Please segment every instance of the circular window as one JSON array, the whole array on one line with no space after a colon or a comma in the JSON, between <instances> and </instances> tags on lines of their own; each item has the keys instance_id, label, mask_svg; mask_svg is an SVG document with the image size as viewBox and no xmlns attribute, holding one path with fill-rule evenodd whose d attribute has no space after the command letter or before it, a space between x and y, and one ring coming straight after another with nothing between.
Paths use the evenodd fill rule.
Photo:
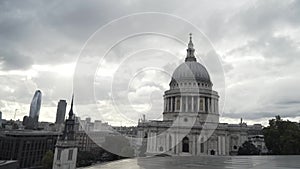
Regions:
<instances>
[{"instance_id":1,"label":"circular window","mask_svg":"<svg viewBox=\"0 0 300 169\"><path fill-rule=\"evenodd\" d=\"M184 122L187 122L188 120L188 118L184 118Z\"/></svg>"}]
</instances>

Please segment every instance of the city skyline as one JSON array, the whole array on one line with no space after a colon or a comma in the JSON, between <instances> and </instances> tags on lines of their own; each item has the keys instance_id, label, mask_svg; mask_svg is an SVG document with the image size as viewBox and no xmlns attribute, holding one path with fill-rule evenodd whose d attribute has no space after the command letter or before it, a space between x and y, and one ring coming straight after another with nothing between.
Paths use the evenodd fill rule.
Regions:
<instances>
[{"instance_id":1,"label":"city skyline","mask_svg":"<svg viewBox=\"0 0 300 169\"><path fill-rule=\"evenodd\" d=\"M73 75L80 50L89 37L100 27L115 19L135 13L153 11L171 14L185 19L197 26L211 42L215 50L215 55L221 59L225 77L226 101L224 111L221 115L222 122L237 123L241 117L250 124L259 123L267 125L269 119L279 115L292 121L300 121L300 96L297 92L299 84L299 69L300 61L296 59L300 55L299 40L299 23L296 18L300 13L299 7L300 3L296 1L268 1L264 2L254 1L249 1L229 3L215 3L211 1L194 2L199 5L197 10L189 10L194 8L195 4L169 2L161 5L159 9L154 8L159 2L154 1L137 5L138 7L130 6L131 1L116 3L105 1L98 4L92 4L76 1L71 4L64 2L54 2L49 5L43 5L43 0L39 3L3 1L0 6L1 20L0 37L1 35L0 71L1 79L0 110L4 119L13 119L16 112L16 120L28 114L32 97L34 91L40 89L43 94L43 101L41 107L39 121L55 121L57 102L62 99L68 100L67 110L69 110L70 98L73 88ZM137 120L141 114L156 118L161 118L162 106L163 101L161 96L168 86L169 75L163 76L154 72L149 72L133 81L135 89L128 95L131 103L140 114L129 118ZM128 42L113 50L115 56L121 55L125 48L136 45L157 43L156 39L150 36L146 36ZM89 114L94 119L102 119L93 114L95 109L91 108L89 100L85 103L77 102L75 98L75 113L84 118ZM117 62L112 60L102 67L102 74L96 79L105 84L114 75ZM109 97L105 95L110 92L110 88L97 88L98 93L96 102L102 111L106 111L113 106L108 103ZM185 45L180 46L165 38L164 44L177 55L178 61L182 61L185 56ZM136 55L140 58L143 54L150 61L154 58L158 58L167 53L155 51L146 52ZM178 35L179 39L186 43L188 34L191 30L183 28ZM105 119L110 123L120 124L121 120L126 124L124 119L106 115ZM214 66L210 66L207 70L211 73L214 84L220 84L213 70ZM109 40L115 38L115 34L107 34L105 39ZM154 96L151 101L158 101L152 104L148 103L150 96ZM106 10L112 7L119 10L112 11ZM247 12L253 13L254 17L250 18ZM170 65L171 72L177 65ZM80 111L76 111L76 106L81 107ZM161 27L167 32L169 27ZM202 58L200 51L197 58ZM85 98L84 94L77 97ZM212 9L206 10L207 5ZM101 51L102 44L98 44ZM139 79L145 79L144 83ZM148 112L149 108L154 110Z\"/></svg>"}]
</instances>

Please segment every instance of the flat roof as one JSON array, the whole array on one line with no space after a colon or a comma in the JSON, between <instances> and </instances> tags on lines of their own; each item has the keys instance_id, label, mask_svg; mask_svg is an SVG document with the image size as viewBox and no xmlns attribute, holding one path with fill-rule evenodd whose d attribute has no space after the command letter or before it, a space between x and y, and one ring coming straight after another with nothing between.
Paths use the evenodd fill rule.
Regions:
<instances>
[{"instance_id":1,"label":"flat roof","mask_svg":"<svg viewBox=\"0 0 300 169\"><path fill-rule=\"evenodd\" d=\"M40 130L3 130L5 131L0 131L1 136L2 135L11 136L37 136L54 135L60 135L63 133L59 132L48 131Z\"/></svg>"}]
</instances>

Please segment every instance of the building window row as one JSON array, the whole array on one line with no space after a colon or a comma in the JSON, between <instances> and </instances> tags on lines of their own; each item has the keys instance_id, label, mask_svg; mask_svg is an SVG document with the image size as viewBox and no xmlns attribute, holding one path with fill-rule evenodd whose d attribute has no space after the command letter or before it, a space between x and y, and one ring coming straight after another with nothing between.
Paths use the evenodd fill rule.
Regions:
<instances>
[{"instance_id":1,"label":"building window row","mask_svg":"<svg viewBox=\"0 0 300 169\"><path fill-rule=\"evenodd\" d=\"M197 82L199 83L193 82L182 82L178 83L173 83L169 86L173 89L177 87L195 87L200 88L198 87L206 88L211 87L211 85L207 83L203 83Z\"/></svg>"}]
</instances>

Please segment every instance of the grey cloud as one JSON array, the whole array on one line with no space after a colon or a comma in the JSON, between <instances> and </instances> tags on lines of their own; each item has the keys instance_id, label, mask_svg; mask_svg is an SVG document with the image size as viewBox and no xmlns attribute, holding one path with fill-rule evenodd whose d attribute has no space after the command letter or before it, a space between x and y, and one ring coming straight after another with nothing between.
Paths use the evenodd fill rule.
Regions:
<instances>
[{"instance_id":1,"label":"grey cloud","mask_svg":"<svg viewBox=\"0 0 300 169\"><path fill-rule=\"evenodd\" d=\"M33 58L32 58L29 56L28 56L21 54L17 51L12 50L8 51L3 50L1 51L0 52L0 69L5 70L25 70L31 67L31 66L34 62Z\"/></svg>"},{"instance_id":2,"label":"grey cloud","mask_svg":"<svg viewBox=\"0 0 300 169\"><path fill-rule=\"evenodd\" d=\"M287 27L299 29L300 1L230 1L231 3L216 1L194 1L187 3L179 1L138 1L132 0L119 2L109 1L59 1L0 1L0 51L1 67L2 71L13 70L29 70L33 64L46 64L53 65L74 62L82 46L90 35L96 30L113 19L136 12L150 12L155 11L173 14L184 18L193 23L204 32L216 47L217 53L209 53L213 55L219 54L225 60L221 62L226 73L226 82L228 86L228 102L225 116L238 118L242 115L247 118L252 119L266 117L271 117L275 114L280 113L284 116L294 117L299 115L298 93L293 91L298 91L299 81L283 81L279 87L273 84L267 85L263 83L288 76L298 80L299 62L299 42L287 36L274 36L274 32ZM43 103L47 106L54 107L59 98L68 98L72 90L72 79L67 79L51 72L39 72L38 77L34 78L28 83L20 80L27 77L22 76L2 75L2 86L8 85L15 90L14 94L2 89L0 99L10 101L16 98L16 102L27 103L32 97L35 87L41 88L43 92ZM101 78L95 83L93 74L86 72L79 72L79 78L74 81L80 88L81 92L74 94L80 96L83 101L82 104L90 104L93 99L93 84L97 85L97 98L101 100L109 99L109 78ZM143 37L137 40L127 41L113 49L111 56L107 61L117 65L124 53L137 50L129 48L136 43L152 46L148 41L152 39ZM254 53L262 56L265 61L245 61L235 62L227 59L231 56L242 60ZM168 41L159 41L158 46L164 44L177 55L183 46ZM159 65L170 73L181 60L177 60L166 65ZM195 39L196 49L201 54L208 45L202 44ZM110 44L109 40L114 39L117 34L108 34L102 39ZM129 83L120 81L127 77L121 77L115 88L120 88ZM155 57L161 57L161 55L148 54L149 58L143 60L148 63ZM176 31L189 33L191 31L180 25ZM214 61L210 61L210 68L211 74L219 74L213 67ZM95 47L99 55L104 44L99 43ZM168 32L169 27L161 25L162 32ZM262 109L260 103L268 104L268 110ZM153 111L160 111L161 107L153 107ZM88 70L90 66L86 65L81 70ZM125 32L127 27L117 28ZM159 99L155 93L152 100ZM145 83L145 86L155 86L150 83ZM149 25L150 26L156 23L154 19ZM149 97L142 95L143 100ZM125 68L131 64L123 64ZM220 79L216 76L216 84ZM164 83L170 83L167 78ZM292 82L296 85L286 85ZM31 85L24 91L26 85ZM130 23L135 25L135 20Z\"/></svg>"}]
</instances>

